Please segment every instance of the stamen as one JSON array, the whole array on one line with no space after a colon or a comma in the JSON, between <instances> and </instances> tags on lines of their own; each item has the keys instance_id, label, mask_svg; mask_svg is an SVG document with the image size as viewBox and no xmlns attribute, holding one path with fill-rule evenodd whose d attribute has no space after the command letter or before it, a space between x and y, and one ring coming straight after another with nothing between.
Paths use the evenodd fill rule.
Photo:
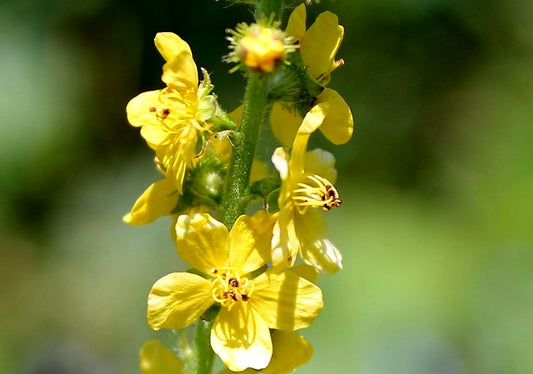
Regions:
<instances>
[{"instance_id":1,"label":"stamen","mask_svg":"<svg viewBox=\"0 0 533 374\"><path fill-rule=\"evenodd\" d=\"M342 205L342 201L339 197L338 193L334 186L326 179L318 175L306 174L304 177L303 181L298 183L296 188L292 191L292 199L299 213L304 214L308 207L321 207L323 211L329 211L334 207L338 207Z\"/></svg>"},{"instance_id":2,"label":"stamen","mask_svg":"<svg viewBox=\"0 0 533 374\"><path fill-rule=\"evenodd\" d=\"M217 271L211 272L217 276L213 280L213 288L212 295L213 299L224 307L228 308L229 311L237 301L248 301L253 291L254 287L253 282L251 282L246 278L241 278L239 274L230 270L229 270L221 274Z\"/></svg>"},{"instance_id":3,"label":"stamen","mask_svg":"<svg viewBox=\"0 0 533 374\"><path fill-rule=\"evenodd\" d=\"M321 83L325 84L329 82L331 73L338 68L344 65L344 61L343 59L339 59L339 60L333 62L329 69L325 72L319 75L319 76L315 79Z\"/></svg>"}]
</instances>

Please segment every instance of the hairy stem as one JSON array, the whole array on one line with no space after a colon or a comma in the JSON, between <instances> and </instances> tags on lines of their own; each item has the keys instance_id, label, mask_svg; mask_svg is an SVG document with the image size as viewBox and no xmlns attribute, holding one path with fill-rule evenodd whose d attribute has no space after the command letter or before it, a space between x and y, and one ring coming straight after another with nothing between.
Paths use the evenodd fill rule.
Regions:
<instances>
[{"instance_id":1,"label":"hairy stem","mask_svg":"<svg viewBox=\"0 0 533 374\"><path fill-rule=\"evenodd\" d=\"M208 321L200 319L197 324L194 340L194 344L195 348L194 353L194 372L197 374L211 374L214 360L214 353L211 348L210 341L210 333L214 318Z\"/></svg>"},{"instance_id":2,"label":"hairy stem","mask_svg":"<svg viewBox=\"0 0 533 374\"><path fill-rule=\"evenodd\" d=\"M250 173L258 137L264 117L267 106L267 91L265 81L265 76L260 74L250 74L247 86L244 102L244 110L239 131L234 141L234 148L225 191L222 202L221 220L230 230L239 215L243 214L246 207L243 202L249 182Z\"/></svg>"}]
</instances>

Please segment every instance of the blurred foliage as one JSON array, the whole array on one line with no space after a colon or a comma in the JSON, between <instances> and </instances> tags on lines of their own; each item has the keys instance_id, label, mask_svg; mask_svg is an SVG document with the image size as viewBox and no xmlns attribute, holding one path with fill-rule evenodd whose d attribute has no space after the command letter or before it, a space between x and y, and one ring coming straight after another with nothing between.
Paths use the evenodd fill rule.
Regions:
<instances>
[{"instance_id":1,"label":"blurred foliage","mask_svg":"<svg viewBox=\"0 0 533 374\"><path fill-rule=\"evenodd\" d=\"M315 358L298 372L385 373L533 373L529 344L533 341L533 146L533 25L533 3L518 1L325 0L309 8L311 20L326 8L338 14L347 32L339 55L347 64L335 72L331 84L351 104L356 120L356 134L349 144L331 149L338 157L339 189L346 204L327 215L333 240L344 250L345 270L335 277L321 279L327 305L315 324L304 333L315 347ZM17 1L0 3L0 212L1 278L0 373L135 373L138 348L153 334L145 324L145 298L153 281L165 273L182 268L168 234L170 222L163 220L142 228L124 226L119 218L156 175L151 163L152 155L125 119L125 104L140 91L160 88L161 59L152 43L157 31L174 31L190 43L197 63L210 71L222 104L230 111L239 104L244 82L239 74L228 75L220 56L226 53L225 29L252 17L247 9L209 0L148 2L115 0L65 1ZM326 149L330 146L318 135L312 143Z\"/></svg>"}]
</instances>

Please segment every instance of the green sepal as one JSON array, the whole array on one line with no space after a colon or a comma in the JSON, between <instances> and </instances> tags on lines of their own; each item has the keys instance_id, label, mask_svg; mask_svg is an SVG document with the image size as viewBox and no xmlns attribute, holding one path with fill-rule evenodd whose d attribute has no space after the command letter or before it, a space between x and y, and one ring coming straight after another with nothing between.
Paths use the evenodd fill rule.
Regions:
<instances>
[{"instance_id":1,"label":"green sepal","mask_svg":"<svg viewBox=\"0 0 533 374\"><path fill-rule=\"evenodd\" d=\"M278 174L259 180L253 183L249 188L250 194L259 196L265 199L275 190L280 188L281 182Z\"/></svg>"},{"instance_id":2,"label":"green sepal","mask_svg":"<svg viewBox=\"0 0 533 374\"><path fill-rule=\"evenodd\" d=\"M196 168L189 170L184 184L183 193L172 213L176 214L186 212L192 207L203 206L210 209L216 208L221 200L224 187L224 183L227 170L227 165L216 158L205 157L209 155L204 155ZM209 149L205 153L211 153Z\"/></svg>"},{"instance_id":3,"label":"green sepal","mask_svg":"<svg viewBox=\"0 0 533 374\"><path fill-rule=\"evenodd\" d=\"M280 210L278 201L280 192L280 189L275 189L277 190L274 190L266 197L265 202L266 207L267 205L267 210L269 214L271 214L275 213Z\"/></svg>"}]
</instances>

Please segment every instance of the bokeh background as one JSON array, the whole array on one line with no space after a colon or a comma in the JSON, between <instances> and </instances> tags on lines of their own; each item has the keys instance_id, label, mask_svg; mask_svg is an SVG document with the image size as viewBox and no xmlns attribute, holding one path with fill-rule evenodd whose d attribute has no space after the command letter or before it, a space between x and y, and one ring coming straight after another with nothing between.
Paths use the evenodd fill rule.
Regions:
<instances>
[{"instance_id":1,"label":"bokeh background","mask_svg":"<svg viewBox=\"0 0 533 374\"><path fill-rule=\"evenodd\" d=\"M533 374L533 22L533 2L518 0L325 0L308 8L311 20L326 8L336 12L347 31L339 55L347 64L335 72L330 86L338 90L352 107L357 127L351 142L335 149L318 137L313 142L337 154L339 175L338 186L345 204L327 214L331 238L344 252L344 271L319 281L325 292L325 309L312 327L303 332L315 349L315 356L299 373L422 374ZM136 373L139 346L154 334L145 323L145 298L153 282L166 273L182 269L168 234L170 221L163 219L144 227L129 227L120 221L138 195L157 177L152 164L152 153L124 117L127 101L142 91L159 88L162 60L152 43L157 31L174 31L191 44L197 63L211 72L221 104L230 111L240 103L244 83L239 73L229 75L220 57L227 52L224 29L251 19L249 10L213 0L183 1L68 0L14 1L0 3L0 372L8 374Z\"/></svg>"}]
</instances>

